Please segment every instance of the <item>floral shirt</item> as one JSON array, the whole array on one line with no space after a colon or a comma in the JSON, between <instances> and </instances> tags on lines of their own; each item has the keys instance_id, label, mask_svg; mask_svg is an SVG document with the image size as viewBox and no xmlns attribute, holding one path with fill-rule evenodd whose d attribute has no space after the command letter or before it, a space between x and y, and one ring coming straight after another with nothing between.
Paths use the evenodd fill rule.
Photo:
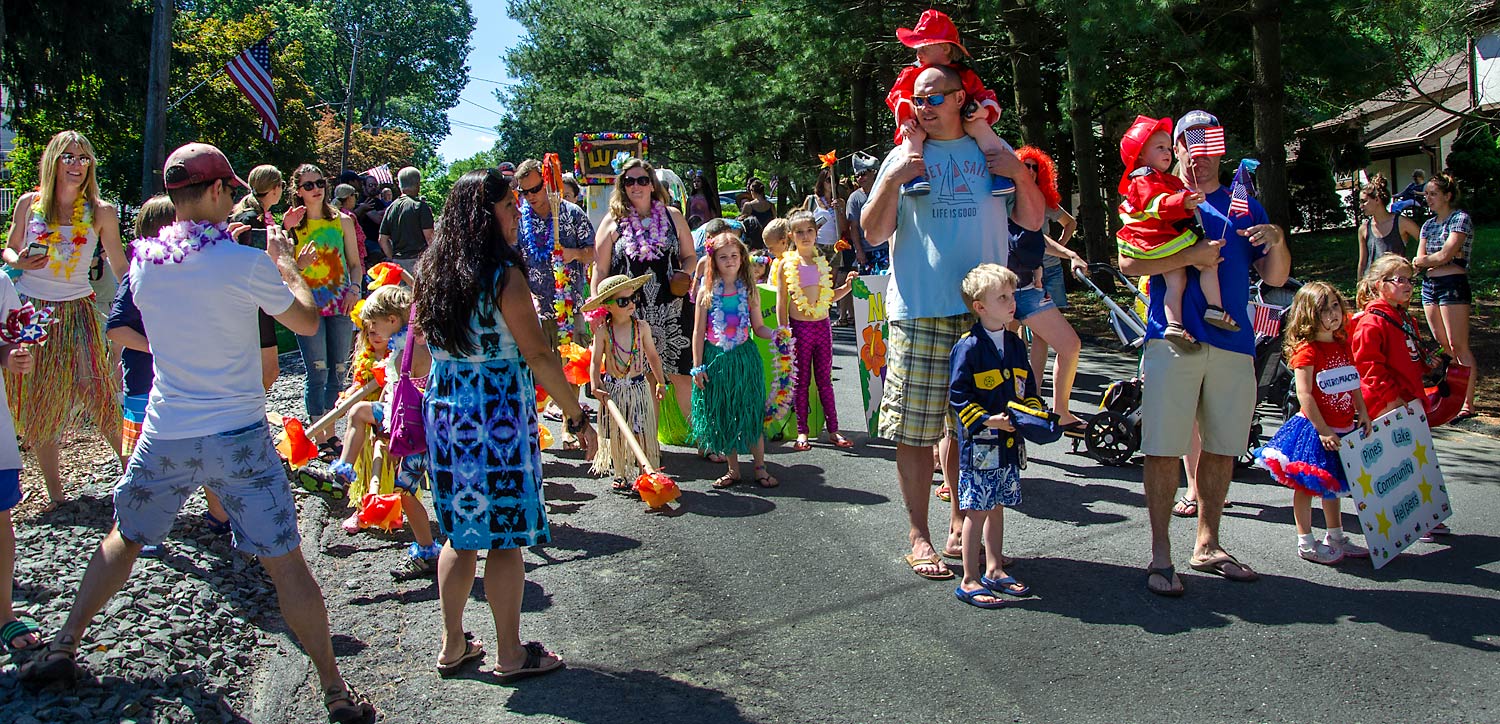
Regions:
<instances>
[{"instance_id":1,"label":"floral shirt","mask_svg":"<svg viewBox=\"0 0 1500 724\"><path fill-rule=\"evenodd\" d=\"M544 311L550 309L555 299L555 284L551 252L552 220L550 216L542 218L534 214L524 214L530 221L529 228L520 229L519 247L526 259L528 286ZM580 249L593 246L595 230L586 213L576 205L563 200L557 222L557 232L563 248ZM585 271L583 263L575 261L565 264L575 294L582 294Z\"/></svg>"}]
</instances>

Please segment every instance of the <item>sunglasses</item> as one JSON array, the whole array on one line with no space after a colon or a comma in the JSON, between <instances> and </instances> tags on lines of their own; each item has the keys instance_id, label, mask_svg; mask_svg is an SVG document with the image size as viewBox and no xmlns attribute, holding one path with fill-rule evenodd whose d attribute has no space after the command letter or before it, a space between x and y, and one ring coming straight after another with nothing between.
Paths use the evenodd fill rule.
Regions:
<instances>
[{"instance_id":1,"label":"sunglasses","mask_svg":"<svg viewBox=\"0 0 1500 724\"><path fill-rule=\"evenodd\" d=\"M59 156L59 160L63 165L89 167L95 160L87 155L75 155L71 153L64 152Z\"/></svg>"},{"instance_id":2,"label":"sunglasses","mask_svg":"<svg viewBox=\"0 0 1500 724\"><path fill-rule=\"evenodd\" d=\"M946 96L957 91L948 91L924 95L913 95L911 99L914 106L920 108L931 106L935 108L941 106L946 100Z\"/></svg>"},{"instance_id":3,"label":"sunglasses","mask_svg":"<svg viewBox=\"0 0 1500 724\"><path fill-rule=\"evenodd\" d=\"M323 189L327 187L327 180L322 178L315 180L301 183L300 188L304 191L311 191L315 189Z\"/></svg>"},{"instance_id":4,"label":"sunglasses","mask_svg":"<svg viewBox=\"0 0 1500 724\"><path fill-rule=\"evenodd\" d=\"M636 299L634 295L630 296L609 300L618 307L623 308L630 306L636 303Z\"/></svg>"},{"instance_id":5,"label":"sunglasses","mask_svg":"<svg viewBox=\"0 0 1500 724\"><path fill-rule=\"evenodd\" d=\"M1034 162L1024 162L1024 166L1030 170L1034 172L1039 171L1039 165Z\"/></svg>"},{"instance_id":6,"label":"sunglasses","mask_svg":"<svg viewBox=\"0 0 1500 724\"><path fill-rule=\"evenodd\" d=\"M545 185L545 181L530 188L523 188L519 190L522 195L533 195L541 191Z\"/></svg>"},{"instance_id":7,"label":"sunglasses","mask_svg":"<svg viewBox=\"0 0 1500 724\"><path fill-rule=\"evenodd\" d=\"M638 185L643 187L650 186L652 182L650 175L643 175L634 177L628 176L624 177L622 183L624 187L628 188L633 185Z\"/></svg>"},{"instance_id":8,"label":"sunglasses","mask_svg":"<svg viewBox=\"0 0 1500 724\"><path fill-rule=\"evenodd\" d=\"M1413 282L1413 278L1408 276L1394 276L1390 277L1385 277L1382 281L1400 285L1411 285Z\"/></svg>"}]
</instances>

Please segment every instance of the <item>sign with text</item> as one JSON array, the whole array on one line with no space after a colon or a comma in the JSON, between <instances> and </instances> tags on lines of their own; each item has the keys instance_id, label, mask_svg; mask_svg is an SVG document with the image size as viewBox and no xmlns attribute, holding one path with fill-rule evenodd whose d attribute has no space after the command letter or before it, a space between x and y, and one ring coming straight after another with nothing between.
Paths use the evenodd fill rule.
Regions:
<instances>
[{"instance_id":1,"label":"sign with text","mask_svg":"<svg viewBox=\"0 0 1500 724\"><path fill-rule=\"evenodd\" d=\"M1358 430L1343 437L1339 452L1375 569L1379 569L1428 531L1451 515L1450 502L1427 422L1427 416L1419 402L1392 411L1374 421L1372 436L1362 439Z\"/></svg>"},{"instance_id":2,"label":"sign with text","mask_svg":"<svg viewBox=\"0 0 1500 724\"><path fill-rule=\"evenodd\" d=\"M647 134L640 132L600 132L575 134L574 158L575 162L575 178L581 185L601 185L614 183L616 173L613 163L621 153L636 158L645 158L649 147Z\"/></svg>"},{"instance_id":3,"label":"sign with text","mask_svg":"<svg viewBox=\"0 0 1500 724\"><path fill-rule=\"evenodd\" d=\"M873 437L877 434L879 410L887 367L886 361L889 327L885 307L885 299L890 280L890 275L862 275L857 279L852 290L856 337L859 354L859 370L866 432Z\"/></svg>"}]
</instances>

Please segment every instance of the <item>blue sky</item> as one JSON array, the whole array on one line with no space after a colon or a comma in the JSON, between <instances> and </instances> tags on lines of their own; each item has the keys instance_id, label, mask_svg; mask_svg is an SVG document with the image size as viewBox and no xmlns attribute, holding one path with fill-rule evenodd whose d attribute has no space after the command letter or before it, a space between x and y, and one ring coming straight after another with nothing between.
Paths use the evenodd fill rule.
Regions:
<instances>
[{"instance_id":1,"label":"blue sky","mask_svg":"<svg viewBox=\"0 0 1500 724\"><path fill-rule=\"evenodd\" d=\"M471 4L477 23L470 43L473 48L468 57L469 80L460 96L462 100L448 113L451 129L450 135L439 145L438 152L447 161L465 158L490 148L497 138L493 128L501 119L502 107L494 94L500 83L510 82L501 55L519 40L524 32L523 28L507 15L507 3L496 0L479 0ZM474 127L492 130L481 131Z\"/></svg>"}]
</instances>

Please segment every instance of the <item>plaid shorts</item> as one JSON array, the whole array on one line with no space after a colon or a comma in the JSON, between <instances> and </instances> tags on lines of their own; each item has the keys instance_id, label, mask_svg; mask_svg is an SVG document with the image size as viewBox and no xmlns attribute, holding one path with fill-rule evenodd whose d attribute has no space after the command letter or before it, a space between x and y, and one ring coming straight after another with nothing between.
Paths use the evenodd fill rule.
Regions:
<instances>
[{"instance_id":1,"label":"plaid shorts","mask_svg":"<svg viewBox=\"0 0 1500 724\"><path fill-rule=\"evenodd\" d=\"M947 317L891 320L888 345L888 369L879 412L879 436L901 445L930 446L939 442L948 426L950 354L962 335L972 327L973 319L969 313Z\"/></svg>"}]
</instances>

